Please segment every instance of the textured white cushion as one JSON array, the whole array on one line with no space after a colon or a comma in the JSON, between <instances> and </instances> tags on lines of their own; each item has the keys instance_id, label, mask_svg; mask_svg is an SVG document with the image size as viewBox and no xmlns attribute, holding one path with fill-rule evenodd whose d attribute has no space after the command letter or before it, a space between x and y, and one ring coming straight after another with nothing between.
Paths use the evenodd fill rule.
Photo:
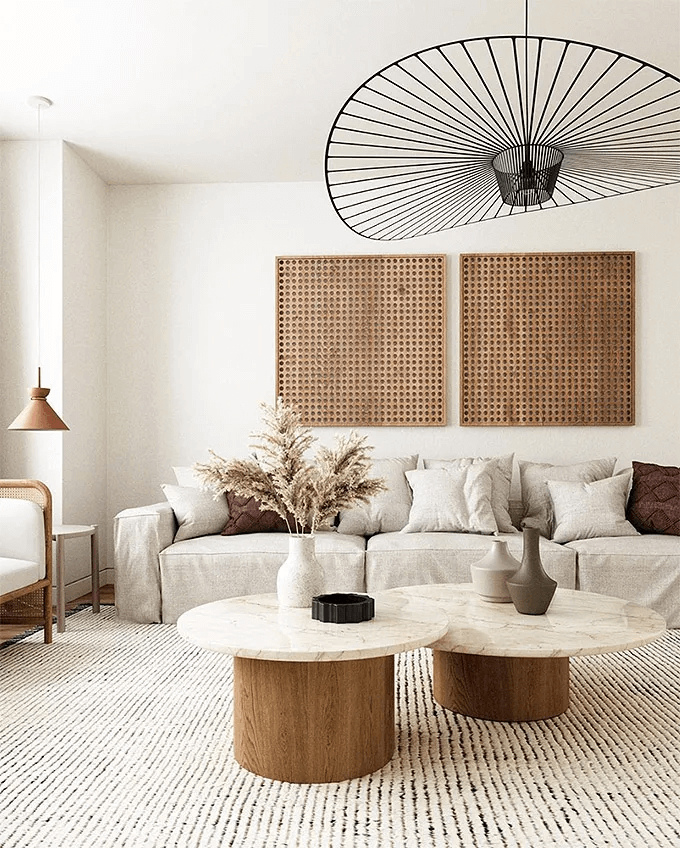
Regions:
<instances>
[{"instance_id":1,"label":"textured white cushion","mask_svg":"<svg viewBox=\"0 0 680 848\"><path fill-rule=\"evenodd\" d=\"M405 533L424 532L466 532L486 534L496 534L498 530L490 500L493 484L488 463L476 463L457 470L447 468L407 471L406 476L413 492L413 500L408 523L401 532Z\"/></svg>"},{"instance_id":2,"label":"textured white cushion","mask_svg":"<svg viewBox=\"0 0 680 848\"><path fill-rule=\"evenodd\" d=\"M341 511L338 532L346 534L367 536L382 532L392 532L401 530L408 523L412 500L411 490L404 472L416 469L418 456L413 456L378 459L372 461L371 477L382 477L387 488L372 498L366 503L359 503L352 508Z\"/></svg>"},{"instance_id":3,"label":"textured white cushion","mask_svg":"<svg viewBox=\"0 0 680 848\"><path fill-rule=\"evenodd\" d=\"M207 535L220 534L229 517L229 513L226 496L220 495L217 499L212 492L192 487L184 487L162 484L163 491L175 514L179 526L174 541L179 541Z\"/></svg>"},{"instance_id":4,"label":"textured white cushion","mask_svg":"<svg viewBox=\"0 0 680 848\"><path fill-rule=\"evenodd\" d=\"M589 483L612 476L617 458L610 457L603 459L589 461L577 464L560 466L546 463L538 463L519 461L522 496L524 511L523 524L539 528L540 533L547 538L551 538L552 512L552 504L546 481L551 480Z\"/></svg>"},{"instance_id":5,"label":"textured white cushion","mask_svg":"<svg viewBox=\"0 0 680 848\"><path fill-rule=\"evenodd\" d=\"M45 564L40 565L37 561L30 561L14 558L0 557L0 596L33 584L45 576Z\"/></svg>"},{"instance_id":6,"label":"textured white cushion","mask_svg":"<svg viewBox=\"0 0 680 848\"><path fill-rule=\"evenodd\" d=\"M601 537L631 536L639 535L637 531L625 517L625 507L630 484L630 475L620 475L589 483L548 480L547 484L553 505L554 519L553 541L562 543L582 539Z\"/></svg>"},{"instance_id":7,"label":"textured white cushion","mask_svg":"<svg viewBox=\"0 0 680 848\"><path fill-rule=\"evenodd\" d=\"M44 519L42 509L39 504L28 500L17 498L0 498L0 556L18 560L23 560L38 563L42 570L40 578L45 575L45 552ZM17 587L17 589L36 581L31 580Z\"/></svg>"},{"instance_id":8,"label":"textured white cushion","mask_svg":"<svg viewBox=\"0 0 680 848\"><path fill-rule=\"evenodd\" d=\"M509 506L513 465L513 453L504 456L494 457L472 457L447 460L438 460L424 459L424 465L425 469L436 468L449 468L456 470L472 464L483 462L489 463L489 468L492 478L491 504L499 533L515 533L519 532L513 524L509 511Z\"/></svg>"}]
</instances>

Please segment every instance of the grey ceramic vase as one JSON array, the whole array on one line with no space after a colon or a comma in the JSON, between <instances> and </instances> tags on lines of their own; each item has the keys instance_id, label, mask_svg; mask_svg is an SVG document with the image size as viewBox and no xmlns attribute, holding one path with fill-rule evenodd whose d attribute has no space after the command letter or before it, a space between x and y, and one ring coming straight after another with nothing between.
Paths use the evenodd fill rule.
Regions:
<instances>
[{"instance_id":1,"label":"grey ceramic vase","mask_svg":"<svg viewBox=\"0 0 680 848\"><path fill-rule=\"evenodd\" d=\"M485 557L470 566L472 582L474 591L486 601L497 603L510 603L511 599L506 583L507 579L518 571L521 563L509 553L507 542L503 540L494 539L491 544L491 548Z\"/></svg>"},{"instance_id":2,"label":"grey ceramic vase","mask_svg":"<svg viewBox=\"0 0 680 848\"><path fill-rule=\"evenodd\" d=\"M541 560L539 550L539 531L532 527L525 527L523 531L523 554L520 569L507 580L507 586L513 603L517 611L522 614L533 615L543 615L549 607L557 587L557 582L545 573Z\"/></svg>"}]
</instances>

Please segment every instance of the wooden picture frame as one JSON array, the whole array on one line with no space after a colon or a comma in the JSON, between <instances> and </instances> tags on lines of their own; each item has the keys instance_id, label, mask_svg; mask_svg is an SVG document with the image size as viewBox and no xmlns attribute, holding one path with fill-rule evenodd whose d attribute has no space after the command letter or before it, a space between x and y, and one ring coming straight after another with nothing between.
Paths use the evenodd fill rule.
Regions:
<instances>
[{"instance_id":1,"label":"wooden picture frame","mask_svg":"<svg viewBox=\"0 0 680 848\"><path fill-rule=\"evenodd\" d=\"M588 253L462 254L460 259L460 426L622 426L635 424L635 254L631 252L592 252Z\"/></svg>"},{"instance_id":2,"label":"wooden picture frame","mask_svg":"<svg viewBox=\"0 0 680 848\"><path fill-rule=\"evenodd\" d=\"M276 394L298 409L305 426L440 426L446 424L446 256L437 255L285 256L276 258L276 341L277 355Z\"/></svg>"}]
</instances>

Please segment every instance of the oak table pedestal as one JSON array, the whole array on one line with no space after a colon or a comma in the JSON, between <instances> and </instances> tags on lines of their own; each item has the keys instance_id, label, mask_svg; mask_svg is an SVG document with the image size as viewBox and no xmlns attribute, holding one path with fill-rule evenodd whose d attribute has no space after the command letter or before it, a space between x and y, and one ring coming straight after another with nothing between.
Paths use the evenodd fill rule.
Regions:
<instances>
[{"instance_id":1,"label":"oak table pedestal","mask_svg":"<svg viewBox=\"0 0 680 848\"><path fill-rule=\"evenodd\" d=\"M271 661L234 657L234 756L241 766L261 776L280 781L302 783L336 782L359 777L382 768L392 758L395 743L394 690L394 656L371 659L316 663Z\"/></svg>"},{"instance_id":2,"label":"oak table pedestal","mask_svg":"<svg viewBox=\"0 0 680 848\"><path fill-rule=\"evenodd\" d=\"M532 721L554 717L565 712L569 704L569 657L534 658L485 656L433 650L434 699L440 704L450 710L475 718L500 721Z\"/></svg>"}]
</instances>

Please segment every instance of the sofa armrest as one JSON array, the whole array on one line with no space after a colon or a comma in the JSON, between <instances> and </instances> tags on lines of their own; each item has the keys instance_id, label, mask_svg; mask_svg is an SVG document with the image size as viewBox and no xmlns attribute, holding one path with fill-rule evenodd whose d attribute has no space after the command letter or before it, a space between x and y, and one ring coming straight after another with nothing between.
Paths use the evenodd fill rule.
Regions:
<instances>
[{"instance_id":1,"label":"sofa armrest","mask_svg":"<svg viewBox=\"0 0 680 848\"><path fill-rule=\"evenodd\" d=\"M175 516L169 503L165 502L146 506L127 509L117 514L114 519L114 574L116 607L120 618L145 623L162 621L159 553L173 543L177 527Z\"/></svg>"}]
</instances>

